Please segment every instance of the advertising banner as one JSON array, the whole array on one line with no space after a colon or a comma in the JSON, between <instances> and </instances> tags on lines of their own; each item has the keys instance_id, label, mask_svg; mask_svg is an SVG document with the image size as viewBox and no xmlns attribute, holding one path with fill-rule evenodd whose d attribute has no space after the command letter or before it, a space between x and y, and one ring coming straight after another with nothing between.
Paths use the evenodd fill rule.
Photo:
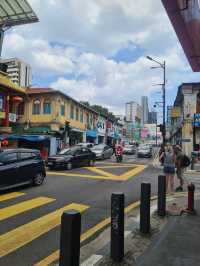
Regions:
<instances>
[{"instance_id":1,"label":"advertising banner","mask_svg":"<svg viewBox=\"0 0 200 266\"><path fill-rule=\"evenodd\" d=\"M181 44L190 64L194 72L200 72L200 45L199 47L200 39L200 0L161 0L166 10L169 17L178 37Z\"/></svg>"}]
</instances>

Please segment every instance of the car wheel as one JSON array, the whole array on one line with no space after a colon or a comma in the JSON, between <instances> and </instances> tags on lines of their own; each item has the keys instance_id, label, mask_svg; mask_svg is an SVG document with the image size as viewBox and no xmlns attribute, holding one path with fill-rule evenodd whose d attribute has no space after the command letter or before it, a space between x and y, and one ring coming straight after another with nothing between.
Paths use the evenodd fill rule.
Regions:
<instances>
[{"instance_id":1,"label":"car wheel","mask_svg":"<svg viewBox=\"0 0 200 266\"><path fill-rule=\"evenodd\" d=\"M93 167L95 165L95 161L94 160L90 160L88 163L89 168L90 167Z\"/></svg>"},{"instance_id":2,"label":"car wheel","mask_svg":"<svg viewBox=\"0 0 200 266\"><path fill-rule=\"evenodd\" d=\"M70 162L68 162L66 166L67 170L71 170L72 168L72 163Z\"/></svg>"},{"instance_id":3,"label":"car wheel","mask_svg":"<svg viewBox=\"0 0 200 266\"><path fill-rule=\"evenodd\" d=\"M42 185L44 181L44 177L45 178L43 174L42 173L38 173L33 180L33 184L36 186Z\"/></svg>"}]
</instances>

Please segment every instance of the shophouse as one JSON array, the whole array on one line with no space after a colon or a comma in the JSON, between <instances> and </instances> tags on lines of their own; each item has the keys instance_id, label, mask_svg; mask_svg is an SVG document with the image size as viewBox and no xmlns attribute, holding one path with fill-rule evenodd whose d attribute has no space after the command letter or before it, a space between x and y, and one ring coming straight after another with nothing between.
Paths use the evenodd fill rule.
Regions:
<instances>
[{"instance_id":1,"label":"shophouse","mask_svg":"<svg viewBox=\"0 0 200 266\"><path fill-rule=\"evenodd\" d=\"M21 111L21 107L23 104L26 97L25 93L25 89L22 88L15 84L11 81L10 80L5 72L0 72L0 138L2 139L13 132L13 128L16 124L18 121L18 115Z\"/></svg>"},{"instance_id":2,"label":"shophouse","mask_svg":"<svg viewBox=\"0 0 200 266\"><path fill-rule=\"evenodd\" d=\"M200 107L200 83L184 83L178 88L178 92L174 103L174 107L171 112L172 126L171 138L174 144L178 143L182 145L184 151L187 155L191 155L191 151L199 149L200 145L200 125L199 121ZM194 124L194 116L198 117L195 122Z\"/></svg>"}]
</instances>

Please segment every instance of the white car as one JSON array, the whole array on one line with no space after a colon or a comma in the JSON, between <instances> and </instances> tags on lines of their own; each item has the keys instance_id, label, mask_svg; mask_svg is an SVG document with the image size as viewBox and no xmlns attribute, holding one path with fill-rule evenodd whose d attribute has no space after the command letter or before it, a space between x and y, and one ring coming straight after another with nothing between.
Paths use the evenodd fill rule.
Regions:
<instances>
[{"instance_id":1,"label":"white car","mask_svg":"<svg viewBox=\"0 0 200 266\"><path fill-rule=\"evenodd\" d=\"M91 149L96 155L96 159L108 159L112 157L113 153L113 149L110 147L104 144L98 144L100 145L96 145Z\"/></svg>"},{"instance_id":2,"label":"white car","mask_svg":"<svg viewBox=\"0 0 200 266\"><path fill-rule=\"evenodd\" d=\"M94 143L78 143L76 146L89 148L90 149L94 147Z\"/></svg>"}]
</instances>

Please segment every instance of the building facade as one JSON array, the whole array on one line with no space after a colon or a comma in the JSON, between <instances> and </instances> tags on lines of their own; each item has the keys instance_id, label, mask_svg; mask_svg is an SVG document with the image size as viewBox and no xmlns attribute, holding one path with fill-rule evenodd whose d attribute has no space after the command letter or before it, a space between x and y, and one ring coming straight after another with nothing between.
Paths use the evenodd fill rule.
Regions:
<instances>
[{"instance_id":1,"label":"building facade","mask_svg":"<svg viewBox=\"0 0 200 266\"><path fill-rule=\"evenodd\" d=\"M157 122L157 112L153 111L151 111L150 113L149 111L148 118L148 123L151 124L156 124Z\"/></svg>"},{"instance_id":2,"label":"building facade","mask_svg":"<svg viewBox=\"0 0 200 266\"><path fill-rule=\"evenodd\" d=\"M148 97L146 96L142 96L141 100L142 114L142 124L144 124L148 123L149 115L148 101Z\"/></svg>"},{"instance_id":3,"label":"building facade","mask_svg":"<svg viewBox=\"0 0 200 266\"><path fill-rule=\"evenodd\" d=\"M8 65L7 66L7 72L8 76L13 83L20 86L21 87L30 87L32 84L32 70L30 65L26 63L19 59L15 58L12 58L8 59L1 60L1 63Z\"/></svg>"},{"instance_id":4,"label":"building facade","mask_svg":"<svg viewBox=\"0 0 200 266\"><path fill-rule=\"evenodd\" d=\"M25 94L25 89L22 88L11 82L6 73L2 72L0 72L0 134L11 134L12 132L12 126L13 126L17 123L18 117L18 113L20 110L20 105L24 102L26 97Z\"/></svg>"},{"instance_id":5,"label":"building facade","mask_svg":"<svg viewBox=\"0 0 200 266\"><path fill-rule=\"evenodd\" d=\"M129 122L136 123L140 123L141 125L142 117L142 110L141 106L137 103L133 101L126 103L126 121Z\"/></svg>"},{"instance_id":6,"label":"building facade","mask_svg":"<svg viewBox=\"0 0 200 266\"><path fill-rule=\"evenodd\" d=\"M200 114L200 83L185 83L178 87L178 92L174 104L174 106L171 112L171 119L172 123L171 138L174 144L178 143L181 144L185 153L190 156L192 151L200 149L200 124L198 123L194 124L194 115Z\"/></svg>"}]
</instances>

